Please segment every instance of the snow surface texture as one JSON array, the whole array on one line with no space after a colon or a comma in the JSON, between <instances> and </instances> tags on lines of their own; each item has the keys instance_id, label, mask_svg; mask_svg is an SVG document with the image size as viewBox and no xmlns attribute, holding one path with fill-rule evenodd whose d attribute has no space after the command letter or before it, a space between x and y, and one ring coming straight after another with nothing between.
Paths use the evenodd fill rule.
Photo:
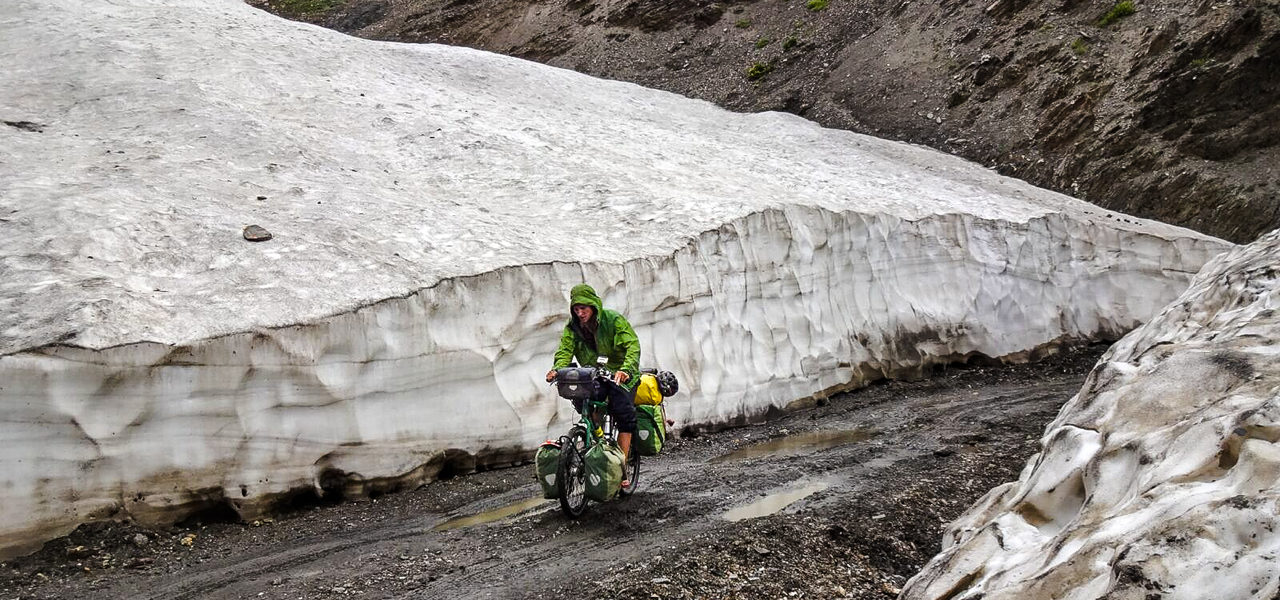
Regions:
<instances>
[{"instance_id":1,"label":"snow surface texture","mask_svg":"<svg viewBox=\"0 0 1280 600\"><path fill-rule=\"evenodd\" d=\"M644 363L674 370L683 382L669 413L684 424L732 422L803 399L976 354L1016 359L1063 342L1123 334L1179 294L1203 263L1230 245L1183 229L1122 217L926 149L822 128L787 114L735 115L705 103L478 51L365 41L272 17L233 0L17 1L0 18L0 316L0 548L12 553L91 519L123 515L155 523L225 502L247 516L298 490L359 494L429 481L443 470L512 462L570 421L573 411L541 382L566 315L567 289L585 280L632 320L643 341ZM250 244L240 234L248 224L263 225L275 238Z\"/></svg>"},{"instance_id":2,"label":"snow surface texture","mask_svg":"<svg viewBox=\"0 0 1280 600\"><path fill-rule=\"evenodd\" d=\"M1121 339L1099 362L1079 394L1069 402L1044 434L1043 451L1030 461L1018 481L995 489L948 528L944 551L905 587L903 599L1149 598L1152 593L1168 599L1243 598L1271 599L1280 593L1280 427L1280 235L1279 230L1212 261L1183 295L1148 323Z\"/></svg>"}]
</instances>

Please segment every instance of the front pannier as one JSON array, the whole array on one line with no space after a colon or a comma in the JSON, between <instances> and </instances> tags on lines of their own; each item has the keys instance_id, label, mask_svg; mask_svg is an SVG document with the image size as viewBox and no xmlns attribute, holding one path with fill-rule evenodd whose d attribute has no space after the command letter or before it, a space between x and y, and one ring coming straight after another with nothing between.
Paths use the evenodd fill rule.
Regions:
<instances>
[{"instance_id":1,"label":"front pannier","mask_svg":"<svg viewBox=\"0 0 1280 600\"><path fill-rule=\"evenodd\" d=\"M543 497L547 499L554 499L558 497L558 491L556 483L556 479L561 453L561 446L559 442L548 440L541 445L535 456L535 475L543 493Z\"/></svg>"},{"instance_id":2,"label":"front pannier","mask_svg":"<svg viewBox=\"0 0 1280 600\"><path fill-rule=\"evenodd\" d=\"M624 460L621 450L611 441L599 440L585 453L586 496L592 500L599 502L605 502L611 500L619 492L623 475Z\"/></svg>"}]
</instances>

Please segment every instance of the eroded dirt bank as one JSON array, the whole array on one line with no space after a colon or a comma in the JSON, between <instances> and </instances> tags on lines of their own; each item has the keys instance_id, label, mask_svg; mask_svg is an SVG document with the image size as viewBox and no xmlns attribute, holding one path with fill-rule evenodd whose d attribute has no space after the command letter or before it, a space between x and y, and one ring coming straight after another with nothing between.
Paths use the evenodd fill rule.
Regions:
<instances>
[{"instance_id":1,"label":"eroded dirt bank","mask_svg":"<svg viewBox=\"0 0 1280 600\"><path fill-rule=\"evenodd\" d=\"M891 2L864 0L701 0L682 2L642 0L249 0L251 5L367 38L469 46L700 98L736 111L786 110L826 126L927 145L996 168L1000 172L1116 210L1184 226L1240 243L1280 226L1280 68L1280 3L1252 0L1143 2L1030 0Z\"/></svg>"},{"instance_id":2,"label":"eroded dirt bank","mask_svg":"<svg viewBox=\"0 0 1280 600\"><path fill-rule=\"evenodd\" d=\"M953 369L923 381L888 383L837 397L825 405L789 414L766 424L678 440L663 456L646 462L640 492L626 501L593 506L581 521L567 521L551 501L539 501L530 466L468 475L364 502L303 506L269 520L236 524L211 515L159 532L122 524L84 526L71 536L48 543L39 553L0 565L0 598L554 598L558 597L677 598L889 598L939 547L941 526L995 485L1015 478L1048 422L1079 387L1103 346L1063 354L1031 366ZM772 508L782 508L775 514L730 521Z\"/></svg>"}]
</instances>

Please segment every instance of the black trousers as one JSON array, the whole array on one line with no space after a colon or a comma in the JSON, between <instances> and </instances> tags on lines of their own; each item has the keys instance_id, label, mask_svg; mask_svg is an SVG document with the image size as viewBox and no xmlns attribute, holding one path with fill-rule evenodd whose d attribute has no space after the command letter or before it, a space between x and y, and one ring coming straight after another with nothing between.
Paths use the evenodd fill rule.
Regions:
<instances>
[{"instance_id":1,"label":"black trousers","mask_svg":"<svg viewBox=\"0 0 1280 600\"><path fill-rule=\"evenodd\" d=\"M607 401L609 413L617 430L623 433L635 433L637 429L635 404L634 406L635 389L627 390L609 380L597 390L595 400L600 401ZM574 409L581 413L583 408L581 400L573 400Z\"/></svg>"}]
</instances>

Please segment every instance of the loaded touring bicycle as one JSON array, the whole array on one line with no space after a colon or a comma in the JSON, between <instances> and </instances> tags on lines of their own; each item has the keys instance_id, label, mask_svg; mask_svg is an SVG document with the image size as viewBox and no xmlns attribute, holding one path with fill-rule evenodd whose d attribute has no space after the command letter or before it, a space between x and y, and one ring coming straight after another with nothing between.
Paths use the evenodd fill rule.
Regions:
<instances>
[{"instance_id":1,"label":"loaded touring bicycle","mask_svg":"<svg viewBox=\"0 0 1280 600\"><path fill-rule=\"evenodd\" d=\"M617 431L608 413L603 386L611 385L612 372L600 364L592 367L572 366L557 370L554 384L560 397L579 403L582 408L580 418L565 435L542 444L535 458L535 473L546 499L558 499L564 513L571 518L577 518L585 512L589 501L604 502L634 494L641 482L640 457L658 455L666 441L666 426L664 398L678 392L678 384L672 372L643 369L636 393L637 432L632 438L632 447L625 464L617 439ZM629 475L630 486L622 488L624 473Z\"/></svg>"}]
</instances>

